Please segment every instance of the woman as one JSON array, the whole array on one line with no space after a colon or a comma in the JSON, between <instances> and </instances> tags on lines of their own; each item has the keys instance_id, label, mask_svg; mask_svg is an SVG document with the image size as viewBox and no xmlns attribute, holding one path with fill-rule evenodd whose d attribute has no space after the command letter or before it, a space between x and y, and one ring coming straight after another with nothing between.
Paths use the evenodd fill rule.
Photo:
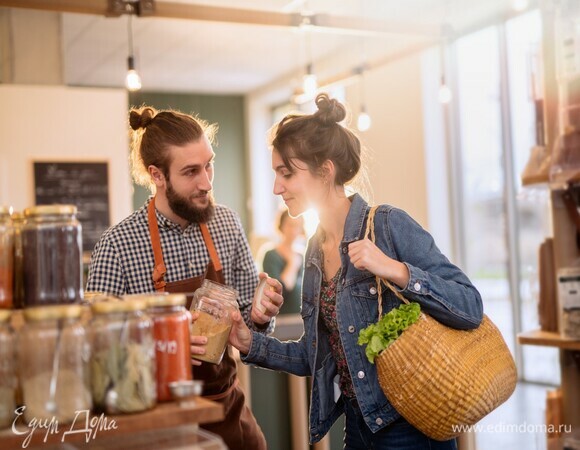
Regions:
<instances>
[{"instance_id":1,"label":"woman","mask_svg":"<svg viewBox=\"0 0 580 450\"><path fill-rule=\"evenodd\" d=\"M262 268L265 273L281 282L283 287L283 294L284 302L278 314L289 314L298 313L300 309L300 298L302 282L303 266L303 255L295 249L295 244L296 240L304 235L304 222L302 217L292 218L289 214L287 209L280 213L278 224L278 230L281 238L279 243L274 247L265 252L262 263Z\"/></svg>"},{"instance_id":2,"label":"woman","mask_svg":"<svg viewBox=\"0 0 580 450\"><path fill-rule=\"evenodd\" d=\"M275 174L274 193L283 198L291 216L299 216L312 207L317 209L320 221L317 232L309 242L306 252L301 311L305 332L299 341L281 342L249 330L238 315L229 341L240 350L244 362L312 378L310 417L310 437L313 442L320 440L343 412L346 416L344 449L456 449L455 441L440 442L430 439L412 426L394 410L379 386L376 369L367 359L363 347L356 344L360 330L378 320L376 275L393 282L408 299L418 302L424 311L444 324L459 329L473 329L479 325L483 317L481 296L465 274L440 253L431 236L406 213L389 205L381 205L375 215L376 245L363 237L369 206L358 194L347 197L345 187L361 170L361 143L353 133L339 124L345 117L345 109L340 103L321 93L316 99L318 111L311 115L288 115L278 124L273 141L272 164ZM386 289L381 299L384 314L401 303L394 295Z\"/></svg>"}]
</instances>

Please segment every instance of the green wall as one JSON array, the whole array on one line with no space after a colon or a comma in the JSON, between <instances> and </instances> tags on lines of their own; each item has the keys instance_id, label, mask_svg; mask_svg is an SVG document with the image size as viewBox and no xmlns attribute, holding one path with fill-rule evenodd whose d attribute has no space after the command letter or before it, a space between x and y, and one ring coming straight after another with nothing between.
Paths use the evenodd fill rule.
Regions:
<instances>
[{"instance_id":1,"label":"green wall","mask_svg":"<svg viewBox=\"0 0 580 450\"><path fill-rule=\"evenodd\" d=\"M175 109L185 113L191 113L211 123L217 123L219 127L214 150L216 154L214 188L214 195L217 202L230 207L240 215L244 227L248 226L248 215L246 201L248 197L246 173L246 153L244 102L243 96L227 96L172 93L161 93L140 92L130 94L129 101L131 106L139 106L143 105L152 106L158 109ZM132 206L136 209L142 205L149 195L149 191L141 186L135 186Z\"/></svg>"}]
</instances>

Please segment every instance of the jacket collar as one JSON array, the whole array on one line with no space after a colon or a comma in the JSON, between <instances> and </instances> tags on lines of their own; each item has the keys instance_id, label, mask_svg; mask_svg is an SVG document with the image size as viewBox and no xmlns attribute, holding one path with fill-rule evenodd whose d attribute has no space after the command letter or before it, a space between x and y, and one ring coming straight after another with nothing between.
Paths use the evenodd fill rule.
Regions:
<instances>
[{"instance_id":1,"label":"jacket collar","mask_svg":"<svg viewBox=\"0 0 580 450\"><path fill-rule=\"evenodd\" d=\"M368 213L369 205L359 194L356 193L349 198L351 205L345 223L343 233L343 239L341 243L341 248L353 242L363 238L365 221ZM321 231L320 226L312 237L309 243L309 250L306 259L307 264L315 264L317 267L321 267L320 260L320 253Z\"/></svg>"}]
</instances>

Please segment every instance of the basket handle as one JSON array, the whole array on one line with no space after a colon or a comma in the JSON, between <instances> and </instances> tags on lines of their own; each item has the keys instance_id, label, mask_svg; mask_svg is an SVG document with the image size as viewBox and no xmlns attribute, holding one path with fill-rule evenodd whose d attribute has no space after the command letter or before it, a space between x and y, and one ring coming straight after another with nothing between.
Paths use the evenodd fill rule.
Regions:
<instances>
[{"instance_id":1,"label":"basket handle","mask_svg":"<svg viewBox=\"0 0 580 450\"><path fill-rule=\"evenodd\" d=\"M382 285L383 283L394 293L396 297L400 299L403 303L408 304L410 303L389 281L376 275L377 288L378 312L378 319L380 320L382 313ZM365 233L365 237L369 239L371 242L375 243L374 217L378 206L373 206L370 210L368 215Z\"/></svg>"}]
</instances>

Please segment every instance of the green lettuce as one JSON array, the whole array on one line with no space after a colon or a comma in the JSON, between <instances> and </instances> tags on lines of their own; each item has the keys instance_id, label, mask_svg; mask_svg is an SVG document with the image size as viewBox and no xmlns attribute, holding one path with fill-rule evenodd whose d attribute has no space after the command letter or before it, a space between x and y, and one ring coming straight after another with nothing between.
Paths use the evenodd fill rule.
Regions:
<instances>
[{"instance_id":1,"label":"green lettuce","mask_svg":"<svg viewBox=\"0 0 580 450\"><path fill-rule=\"evenodd\" d=\"M393 309L386 314L376 323L370 325L359 332L358 345L367 345L365 352L368 359L372 364L377 355L394 342L402 333L406 329L417 321L420 315L420 304L413 302L409 304L403 304L397 308Z\"/></svg>"}]
</instances>

